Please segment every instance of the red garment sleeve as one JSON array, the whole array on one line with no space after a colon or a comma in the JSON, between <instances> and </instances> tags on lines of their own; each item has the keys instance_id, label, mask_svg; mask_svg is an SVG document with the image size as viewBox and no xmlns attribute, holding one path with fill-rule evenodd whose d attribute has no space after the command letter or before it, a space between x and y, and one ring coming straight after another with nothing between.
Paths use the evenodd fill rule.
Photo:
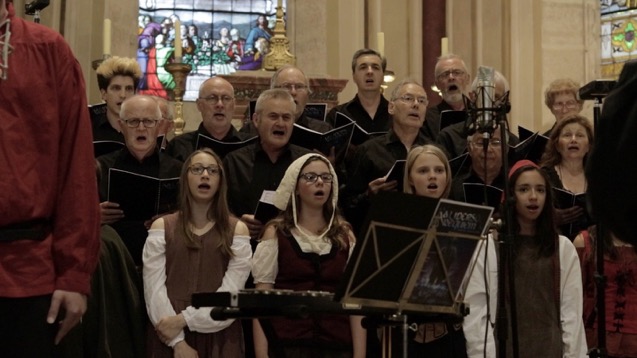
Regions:
<instances>
[{"instance_id":1,"label":"red garment sleeve","mask_svg":"<svg viewBox=\"0 0 637 358\"><path fill-rule=\"evenodd\" d=\"M60 122L59 160L56 199L52 220L53 230L53 257L56 274L55 289L60 289L88 294L90 290L90 277L97 264L100 244L99 235L100 220L91 127L82 72L78 62L67 45L64 43L57 46L60 71L57 71L57 83L60 84L58 95L58 107ZM60 36L59 41L64 41Z\"/></svg>"}]
</instances>

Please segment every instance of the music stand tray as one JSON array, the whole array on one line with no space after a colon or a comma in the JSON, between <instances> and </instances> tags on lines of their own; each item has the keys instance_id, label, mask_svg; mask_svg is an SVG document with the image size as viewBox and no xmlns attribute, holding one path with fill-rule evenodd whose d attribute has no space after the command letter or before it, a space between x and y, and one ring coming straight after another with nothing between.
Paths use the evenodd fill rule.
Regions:
<instances>
[{"instance_id":1,"label":"music stand tray","mask_svg":"<svg viewBox=\"0 0 637 358\"><path fill-rule=\"evenodd\" d=\"M364 235L358 242L346 269L345 275L346 279L336 293L335 299L339 299L344 304L355 304L401 314L428 316L452 315L456 318L467 314L462 299L472 269L470 262L479 241L486 233L494 208L443 199L439 200L395 192L391 193L380 193L375 196L363 231Z\"/></svg>"}]
</instances>

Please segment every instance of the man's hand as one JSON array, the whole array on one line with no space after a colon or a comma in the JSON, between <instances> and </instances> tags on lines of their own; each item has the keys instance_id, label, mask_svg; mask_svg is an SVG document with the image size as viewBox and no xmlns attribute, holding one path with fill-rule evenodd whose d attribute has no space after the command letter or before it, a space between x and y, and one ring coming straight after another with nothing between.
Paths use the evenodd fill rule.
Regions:
<instances>
[{"instance_id":1,"label":"man's hand","mask_svg":"<svg viewBox=\"0 0 637 358\"><path fill-rule=\"evenodd\" d=\"M119 204L112 202L105 201L99 204L100 208L101 222L103 224L112 224L124 218L124 214L123 210L119 209Z\"/></svg>"},{"instance_id":2,"label":"man's hand","mask_svg":"<svg viewBox=\"0 0 637 358\"><path fill-rule=\"evenodd\" d=\"M195 350L191 347L184 341L180 341L173 347L174 355L173 353L174 358L197 358L199 357L197 351Z\"/></svg>"},{"instance_id":3,"label":"man's hand","mask_svg":"<svg viewBox=\"0 0 637 358\"><path fill-rule=\"evenodd\" d=\"M249 230L251 238L256 238L260 233L263 228L263 223L260 221L254 218L254 215L246 214L245 214L241 216L240 220L244 222L247 226Z\"/></svg>"},{"instance_id":4,"label":"man's hand","mask_svg":"<svg viewBox=\"0 0 637 358\"><path fill-rule=\"evenodd\" d=\"M57 334L55 338L54 343L57 345L68 332L80 321L82 316L85 312L87 307L87 300L86 295L76 292L60 290L55 290L52 296L51 303L47 316L47 321L50 325L55 323L61 308L63 309L64 315L57 324L59 325Z\"/></svg>"},{"instance_id":5,"label":"man's hand","mask_svg":"<svg viewBox=\"0 0 637 358\"><path fill-rule=\"evenodd\" d=\"M397 188L397 182L398 181L394 180L387 182L385 177L381 177L372 181L368 184L368 193L371 194L376 194L381 190L385 191L389 191L394 190Z\"/></svg>"}]
</instances>

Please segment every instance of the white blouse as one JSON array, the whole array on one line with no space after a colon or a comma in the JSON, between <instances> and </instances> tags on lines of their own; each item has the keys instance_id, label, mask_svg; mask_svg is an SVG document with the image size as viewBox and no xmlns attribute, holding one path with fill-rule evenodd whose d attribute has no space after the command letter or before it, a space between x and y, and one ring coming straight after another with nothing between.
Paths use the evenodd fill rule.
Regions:
<instances>
[{"instance_id":1,"label":"white blouse","mask_svg":"<svg viewBox=\"0 0 637 358\"><path fill-rule=\"evenodd\" d=\"M495 356L495 342L493 334L493 325L496 318L497 302L494 298L497 294L497 256L495 252L495 247L490 234L488 252L485 260L484 249L482 250L483 254L477 256L477 262L467 289L465 301L470 304L470 315L464 318L463 328L467 342L468 357L483 357L485 330L488 330L487 347L488 356ZM560 235L559 240L560 270L560 311L562 330L563 358L586 358L587 349L584 327L582 317L582 307L583 293L579 259L575 248L567 237ZM482 274L482 269L487 266L487 274L486 281ZM490 296L487 301L485 286L489 288ZM491 317L486 317L488 303Z\"/></svg>"},{"instance_id":2,"label":"white blouse","mask_svg":"<svg viewBox=\"0 0 637 358\"><path fill-rule=\"evenodd\" d=\"M163 318L177 315L173 308L167 295L166 280L166 251L165 230L161 229L149 230L149 235L143 248L143 275L144 293L148 315L154 326ZM226 292L242 290L251 270L251 249L249 236L234 236L231 248L234 254L230 260L221 285L216 292ZM231 325L234 321L233 319L218 321L212 319L210 315L212 308L208 307L198 309L190 306L181 312L190 330L202 333L212 333L220 331ZM185 338L183 330L168 345L172 347Z\"/></svg>"}]
</instances>

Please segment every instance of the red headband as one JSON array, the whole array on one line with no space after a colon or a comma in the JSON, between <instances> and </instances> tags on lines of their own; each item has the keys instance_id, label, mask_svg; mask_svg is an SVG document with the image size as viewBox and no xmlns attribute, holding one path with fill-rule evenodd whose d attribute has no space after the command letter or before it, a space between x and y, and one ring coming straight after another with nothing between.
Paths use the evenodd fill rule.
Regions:
<instances>
[{"instance_id":1,"label":"red headband","mask_svg":"<svg viewBox=\"0 0 637 358\"><path fill-rule=\"evenodd\" d=\"M516 162L511 168L509 172L508 178L510 179L513 174L520 169L524 167L530 166L539 169L539 166L530 160L524 159Z\"/></svg>"}]
</instances>

